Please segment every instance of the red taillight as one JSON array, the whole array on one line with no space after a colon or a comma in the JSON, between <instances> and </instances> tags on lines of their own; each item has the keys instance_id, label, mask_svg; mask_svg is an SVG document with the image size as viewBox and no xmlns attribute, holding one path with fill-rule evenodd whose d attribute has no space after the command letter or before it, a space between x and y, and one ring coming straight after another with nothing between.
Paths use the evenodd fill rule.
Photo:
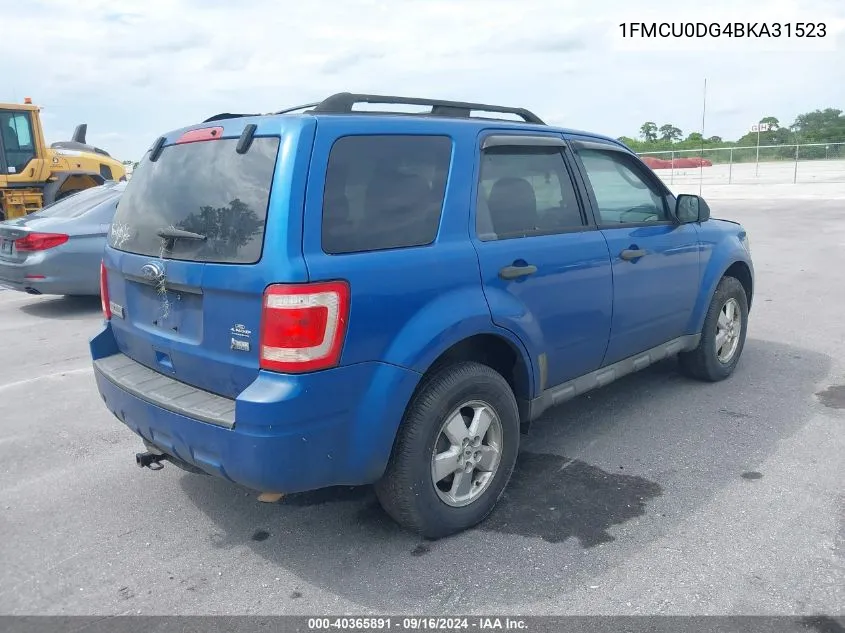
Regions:
<instances>
[{"instance_id":1,"label":"red taillight","mask_svg":"<svg viewBox=\"0 0 845 633\"><path fill-rule=\"evenodd\" d=\"M339 362L348 319L349 305L349 286L344 282L337 281L300 285L271 285L264 292L260 340L260 368L287 373L299 373L325 369L336 366Z\"/></svg>"},{"instance_id":2,"label":"red taillight","mask_svg":"<svg viewBox=\"0 0 845 633\"><path fill-rule=\"evenodd\" d=\"M109 294L108 289L107 270L103 261L101 261L100 272L100 285L101 305L104 318L107 320L111 319L112 314L111 314Z\"/></svg>"},{"instance_id":3,"label":"red taillight","mask_svg":"<svg viewBox=\"0 0 845 633\"><path fill-rule=\"evenodd\" d=\"M26 235L25 237L15 240L15 247L18 252L33 252L46 250L58 246L67 242L69 238L67 234L44 233L33 232Z\"/></svg>"}]
</instances>

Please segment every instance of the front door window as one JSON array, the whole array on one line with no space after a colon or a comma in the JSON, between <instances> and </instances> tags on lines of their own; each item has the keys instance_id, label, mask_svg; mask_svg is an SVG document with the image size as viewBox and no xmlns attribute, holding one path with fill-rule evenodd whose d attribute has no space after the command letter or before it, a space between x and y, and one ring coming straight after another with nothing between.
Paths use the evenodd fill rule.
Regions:
<instances>
[{"instance_id":1,"label":"front door window","mask_svg":"<svg viewBox=\"0 0 845 633\"><path fill-rule=\"evenodd\" d=\"M631 168L632 158L618 151L601 151L584 149L578 152L584 166L598 206L599 222L602 226L611 226L621 224L651 222L667 222L672 221L661 194Z\"/></svg>"}]
</instances>

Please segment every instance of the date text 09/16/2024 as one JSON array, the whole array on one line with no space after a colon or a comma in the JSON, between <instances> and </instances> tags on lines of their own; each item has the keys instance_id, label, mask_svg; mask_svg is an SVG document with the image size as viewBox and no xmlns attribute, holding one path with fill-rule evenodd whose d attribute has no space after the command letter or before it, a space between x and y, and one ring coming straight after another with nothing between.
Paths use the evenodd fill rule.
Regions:
<instances>
[{"instance_id":1,"label":"date text 09/16/2024","mask_svg":"<svg viewBox=\"0 0 845 633\"><path fill-rule=\"evenodd\" d=\"M422 631L500 630L527 631L527 625L524 619L504 617L455 617L451 618L439 617L416 617L406 616L401 618L381 617L366 617L308 618L308 629L314 631L326 630L369 631L389 630Z\"/></svg>"}]
</instances>

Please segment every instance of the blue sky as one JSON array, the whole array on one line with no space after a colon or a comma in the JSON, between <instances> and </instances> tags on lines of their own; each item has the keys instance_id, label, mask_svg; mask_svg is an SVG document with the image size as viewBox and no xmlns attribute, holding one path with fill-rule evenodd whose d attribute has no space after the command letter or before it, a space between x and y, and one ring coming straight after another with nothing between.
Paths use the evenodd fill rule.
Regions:
<instances>
[{"instance_id":1,"label":"blue sky","mask_svg":"<svg viewBox=\"0 0 845 633\"><path fill-rule=\"evenodd\" d=\"M158 134L222 112L264 112L315 100L341 90L449 98L528 107L551 123L619 136L636 134L644 120L673 124L687 133L701 130L702 78L709 79L705 134L737 139L760 117L772 115L789 125L797 114L825 106L845 109L845 3L840 0L765 1L615 0L396 0L387 3L370 0L243 0L240 6L220 0L149 0L129 2L110 0L0 0L3 23L4 74L0 87L0 101L21 101L28 95L41 107L49 142L68 139L76 123L88 122L88 139L121 159L138 159ZM827 38L813 41L706 40L622 40L619 22L650 21L826 21Z\"/></svg>"}]
</instances>

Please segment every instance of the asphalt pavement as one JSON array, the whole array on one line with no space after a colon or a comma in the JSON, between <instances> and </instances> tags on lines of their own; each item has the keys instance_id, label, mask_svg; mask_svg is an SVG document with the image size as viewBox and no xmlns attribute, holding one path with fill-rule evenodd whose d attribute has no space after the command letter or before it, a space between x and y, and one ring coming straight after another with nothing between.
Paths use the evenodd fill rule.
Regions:
<instances>
[{"instance_id":1,"label":"asphalt pavement","mask_svg":"<svg viewBox=\"0 0 845 633\"><path fill-rule=\"evenodd\" d=\"M340 488L292 496L277 504L261 504L256 495L223 481L167 467L157 473L135 467L134 456L142 444L106 410L96 391L86 343L100 325L99 300L31 296L0 290L0 614L310 614L337 613L704 614L839 614L845 610L845 343L845 200L718 199L711 202L714 216L741 220L749 231L758 279L747 343L736 373L724 383L702 384L682 377L670 360L548 412L524 440L516 473L499 507L481 527L432 543L400 530L380 511L371 488Z\"/></svg>"}]
</instances>

